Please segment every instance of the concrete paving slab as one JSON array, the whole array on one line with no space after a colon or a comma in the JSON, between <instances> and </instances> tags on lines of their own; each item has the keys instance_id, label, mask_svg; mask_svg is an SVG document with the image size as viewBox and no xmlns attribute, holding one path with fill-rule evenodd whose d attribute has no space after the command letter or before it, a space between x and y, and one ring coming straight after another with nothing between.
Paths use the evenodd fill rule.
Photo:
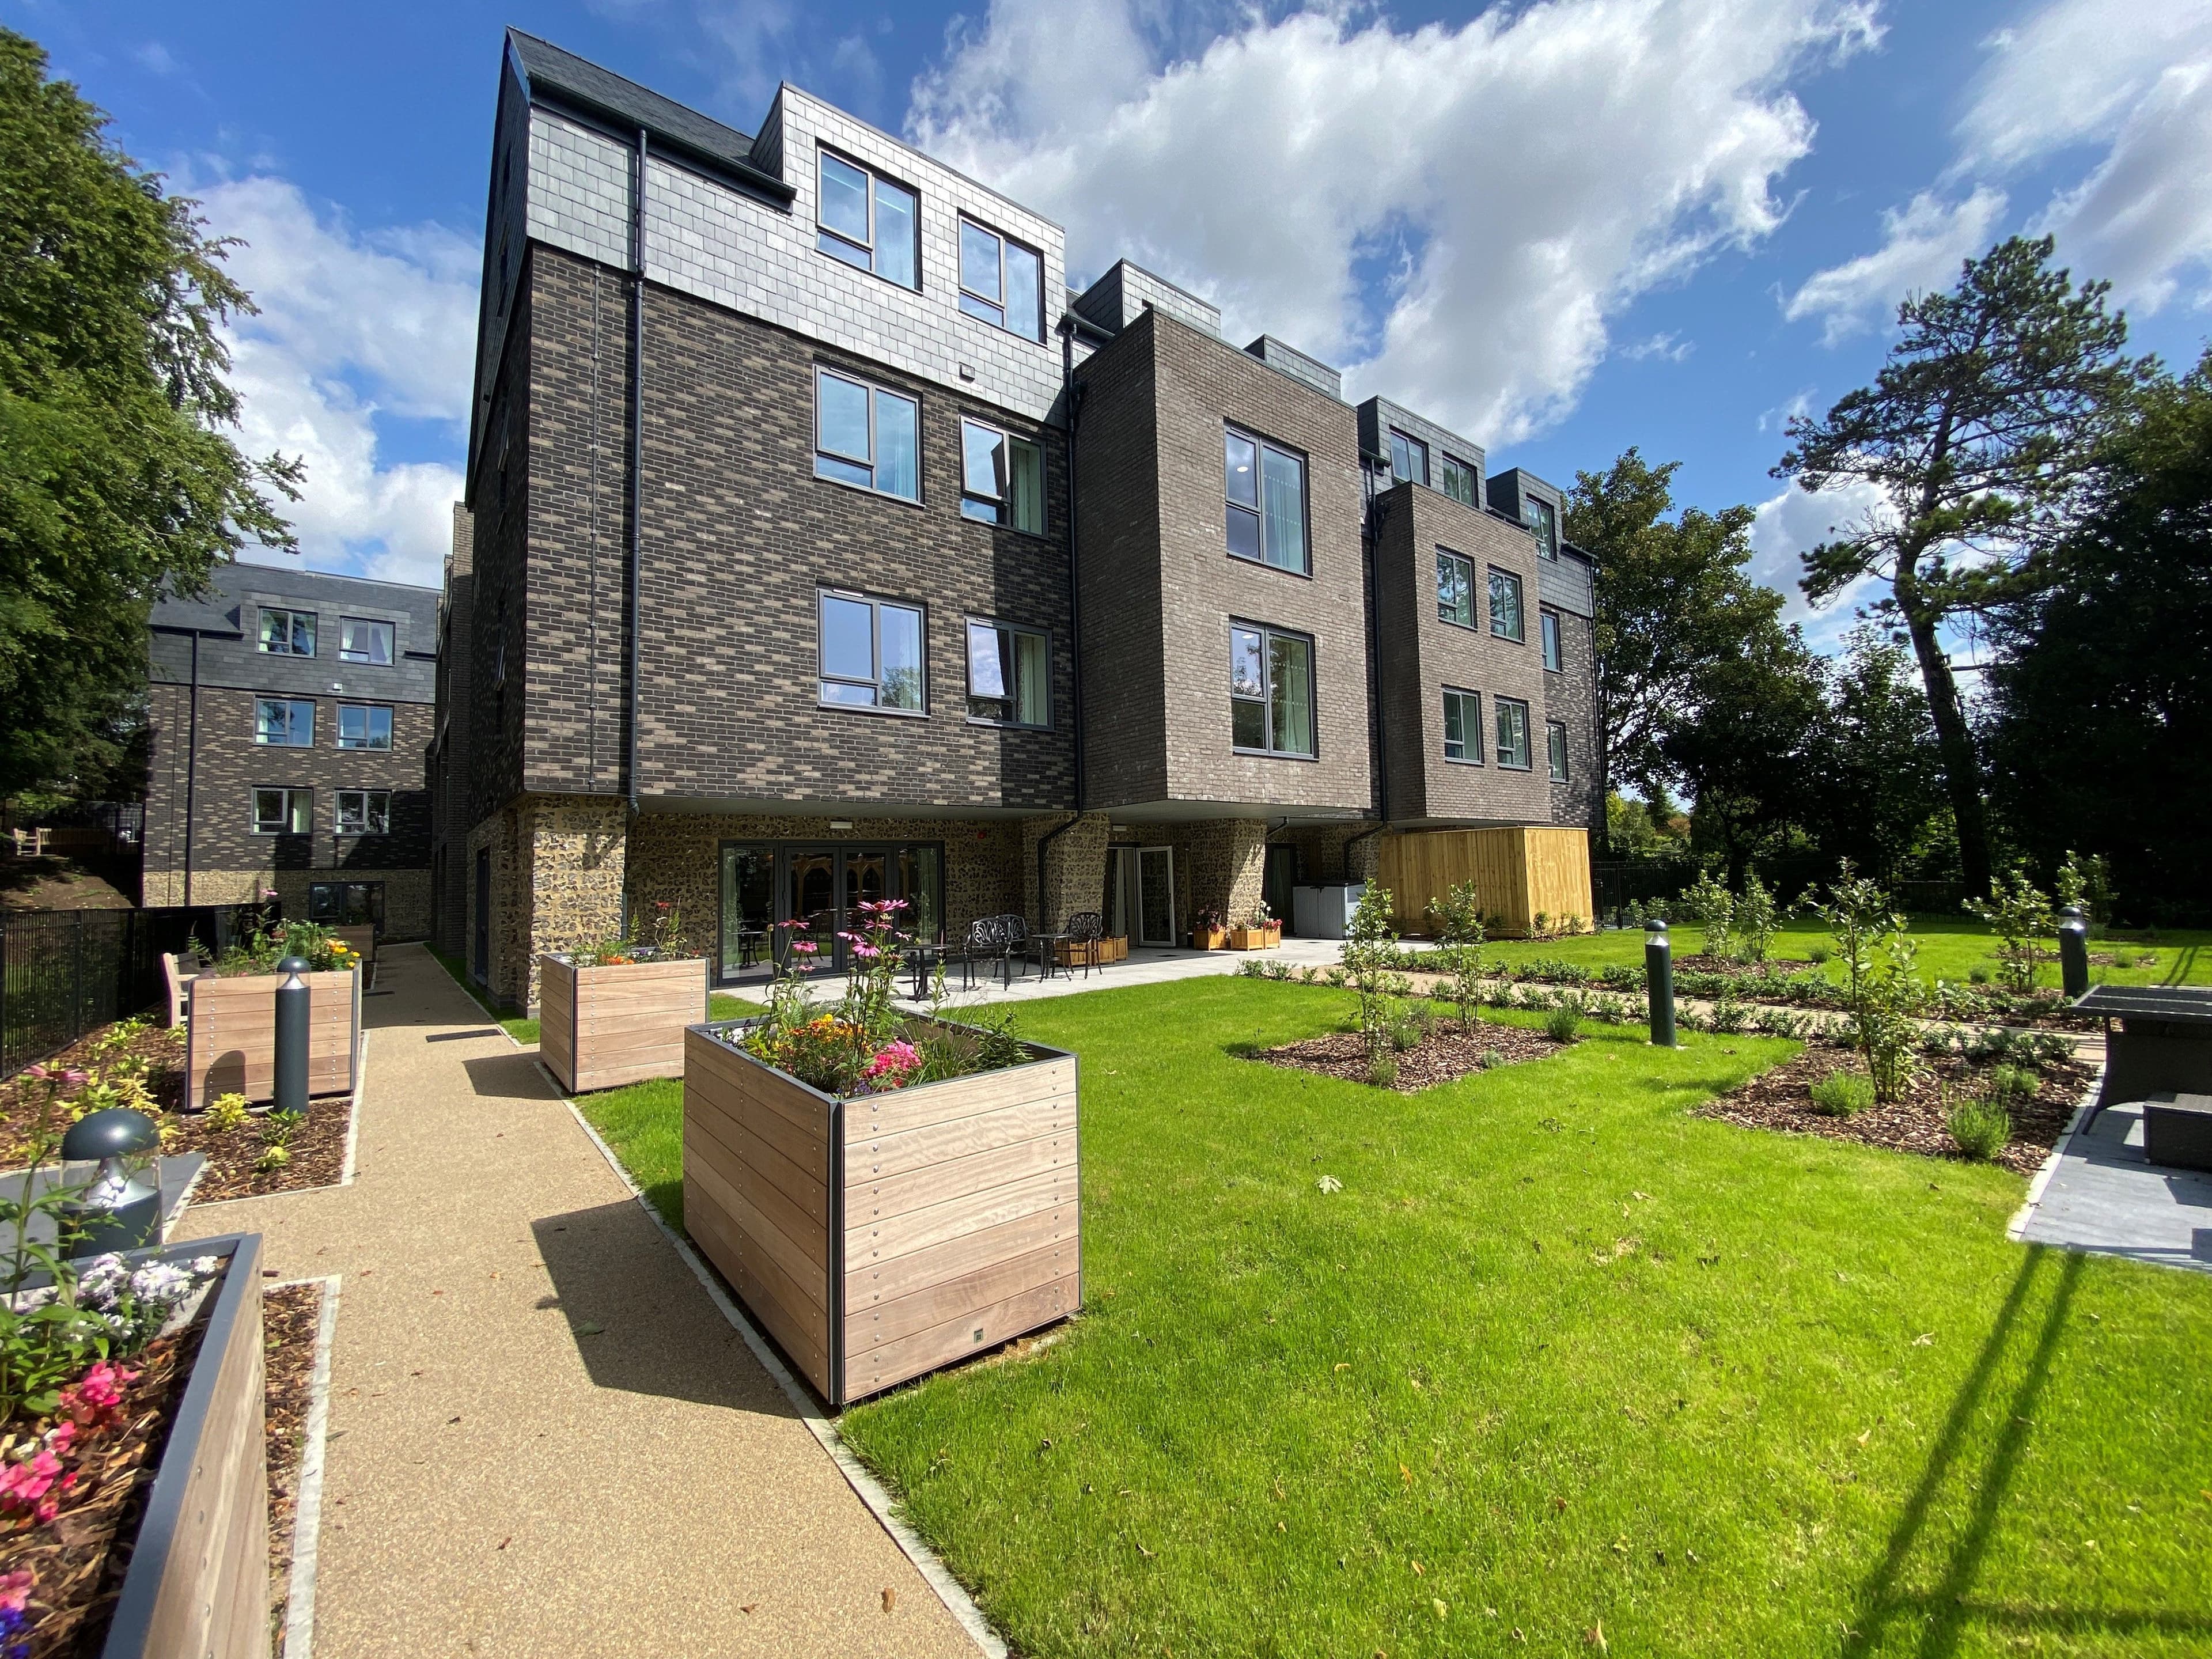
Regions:
<instances>
[{"instance_id":1,"label":"concrete paving slab","mask_svg":"<svg viewBox=\"0 0 2212 1659\"><path fill-rule=\"evenodd\" d=\"M363 1011L376 1035L362 1101L357 1181L349 1187L193 1207L179 1221L179 1237L258 1231L278 1278L340 1275L344 1291L334 1346L314 1629L317 1659L378 1656L973 1656L977 1649L885 1532L538 1072L419 946L380 953L381 998Z\"/></svg>"},{"instance_id":2,"label":"concrete paving slab","mask_svg":"<svg viewBox=\"0 0 2212 1659\"><path fill-rule=\"evenodd\" d=\"M2212 1174L2152 1166L2144 1157L2142 1103L2120 1103L2106 1107L2065 1141L2046 1181L2016 1234L2022 1241L2127 1257L2212 1273Z\"/></svg>"}]
</instances>

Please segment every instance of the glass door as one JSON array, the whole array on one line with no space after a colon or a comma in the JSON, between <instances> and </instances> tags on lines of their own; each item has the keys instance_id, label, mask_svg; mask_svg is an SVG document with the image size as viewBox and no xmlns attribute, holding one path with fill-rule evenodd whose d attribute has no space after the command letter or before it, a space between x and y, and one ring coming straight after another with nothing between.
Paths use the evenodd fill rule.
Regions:
<instances>
[{"instance_id":1,"label":"glass door","mask_svg":"<svg viewBox=\"0 0 2212 1659\"><path fill-rule=\"evenodd\" d=\"M1138 848L1136 858L1138 893L1136 908L1137 942L1146 945L1172 946L1176 942L1173 891L1172 851L1166 848Z\"/></svg>"},{"instance_id":2,"label":"glass door","mask_svg":"<svg viewBox=\"0 0 2212 1659\"><path fill-rule=\"evenodd\" d=\"M837 949L835 936L838 925L836 850L830 848L805 848L790 851L785 884L789 917L802 925L790 933L790 939L807 939L817 947L811 961L819 968L832 967Z\"/></svg>"},{"instance_id":3,"label":"glass door","mask_svg":"<svg viewBox=\"0 0 2212 1659\"><path fill-rule=\"evenodd\" d=\"M774 849L767 847L726 845L721 849L720 909L718 966L720 978L729 981L773 959L775 910Z\"/></svg>"}]
</instances>

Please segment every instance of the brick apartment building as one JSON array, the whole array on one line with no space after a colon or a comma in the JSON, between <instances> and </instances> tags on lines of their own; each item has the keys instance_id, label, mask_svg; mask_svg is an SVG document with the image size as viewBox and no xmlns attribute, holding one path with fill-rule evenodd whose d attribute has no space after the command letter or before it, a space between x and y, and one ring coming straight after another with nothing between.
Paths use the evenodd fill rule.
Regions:
<instances>
[{"instance_id":1,"label":"brick apartment building","mask_svg":"<svg viewBox=\"0 0 2212 1659\"><path fill-rule=\"evenodd\" d=\"M270 566L232 564L218 568L202 598L162 597L152 608L149 630L151 748L142 896L147 905L243 902L274 890L289 917L378 923L387 939L425 938L430 932L430 811L422 776L434 705L437 590Z\"/></svg>"},{"instance_id":2,"label":"brick apartment building","mask_svg":"<svg viewBox=\"0 0 2212 1659\"><path fill-rule=\"evenodd\" d=\"M1347 404L1336 371L1271 337L1231 345L1211 304L1123 261L1079 293L1065 284L1063 232L1053 222L787 84L754 136L739 132L532 38L508 33L495 122L468 482L447 577L430 781L438 934L501 1000L534 1001L537 953L619 932L665 902L726 979L757 969L767 927L793 916L832 929L840 907L878 894L908 897L930 932L1007 911L1049 926L1091 908L1139 944L1173 940L1200 910L1285 909L1291 884L1363 878L1382 829L1592 822L1590 562L1559 539L1559 491L1521 471L1487 476L1483 447L1378 398Z\"/></svg>"}]
</instances>

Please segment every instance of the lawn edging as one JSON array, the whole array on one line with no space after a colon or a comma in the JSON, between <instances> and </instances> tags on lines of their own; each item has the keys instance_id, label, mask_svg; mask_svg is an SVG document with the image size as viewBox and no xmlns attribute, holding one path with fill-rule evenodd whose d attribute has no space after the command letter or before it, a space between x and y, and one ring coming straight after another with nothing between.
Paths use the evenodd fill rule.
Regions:
<instances>
[{"instance_id":1,"label":"lawn edging","mask_svg":"<svg viewBox=\"0 0 2212 1659\"><path fill-rule=\"evenodd\" d=\"M288 1580L281 1659L311 1659L320 1513L327 1441L331 1364L342 1276L332 1274L313 1279L284 1281L267 1287L275 1289L300 1285L320 1285L321 1293L310 1383L309 1401L293 1516L292 1561Z\"/></svg>"},{"instance_id":2,"label":"lawn edging","mask_svg":"<svg viewBox=\"0 0 2212 1659\"><path fill-rule=\"evenodd\" d=\"M830 1457L849 1486L987 1659L1009 1659L1008 1645L991 1627L969 1594L933 1550L898 1514L889 1492L846 1445L836 1425L819 1412L807 1387L795 1376L684 1235L667 1223L606 1141L588 1121L541 1060L537 1064L580 1131L588 1138L635 1202L696 1278L717 1309L785 1394L797 1416Z\"/></svg>"},{"instance_id":3,"label":"lawn edging","mask_svg":"<svg viewBox=\"0 0 2212 1659\"><path fill-rule=\"evenodd\" d=\"M2058 1169L2075 1134L2079 1132L2089 1113L2094 1110L2101 1091L2106 1067L2102 1061L2096 1067L2066 1125L2029 1184L2022 1203L2007 1225L2007 1237L2017 1243L2024 1241L2025 1231L2049 1183Z\"/></svg>"}]
</instances>

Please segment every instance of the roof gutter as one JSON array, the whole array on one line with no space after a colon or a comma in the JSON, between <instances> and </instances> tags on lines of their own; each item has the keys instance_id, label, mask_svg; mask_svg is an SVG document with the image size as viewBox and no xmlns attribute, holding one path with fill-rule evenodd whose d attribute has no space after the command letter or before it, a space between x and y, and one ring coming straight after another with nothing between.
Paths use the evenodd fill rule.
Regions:
<instances>
[{"instance_id":1,"label":"roof gutter","mask_svg":"<svg viewBox=\"0 0 2212 1659\"><path fill-rule=\"evenodd\" d=\"M1080 319L1068 311L1060 326L1063 349L1064 444L1067 485L1068 592L1073 723L1073 816L1040 837L1036 848L1039 925L1050 932L1054 920L1047 908L1048 851L1050 844L1082 821L1085 805L1085 741L1081 667L1079 580L1077 561L1078 535L1076 431L1083 388L1073 380L1073 343Z\"/></svg>"},{"instance_id":2,"label":"roof gutter","mask_svg":"<svg viewBox=\"0 0 2212 1659\"><path fill-rule=\"evenodd\" d=\"M646 128L635 128L635 178L632 204L631 243L632 267L629 400L629 526L627 572L627 775L629 810L635 817L640 805L640 748L642 522L644 423L644 362L646 281L646 200L649 140Z\"/></svg>"}]
</instances>

